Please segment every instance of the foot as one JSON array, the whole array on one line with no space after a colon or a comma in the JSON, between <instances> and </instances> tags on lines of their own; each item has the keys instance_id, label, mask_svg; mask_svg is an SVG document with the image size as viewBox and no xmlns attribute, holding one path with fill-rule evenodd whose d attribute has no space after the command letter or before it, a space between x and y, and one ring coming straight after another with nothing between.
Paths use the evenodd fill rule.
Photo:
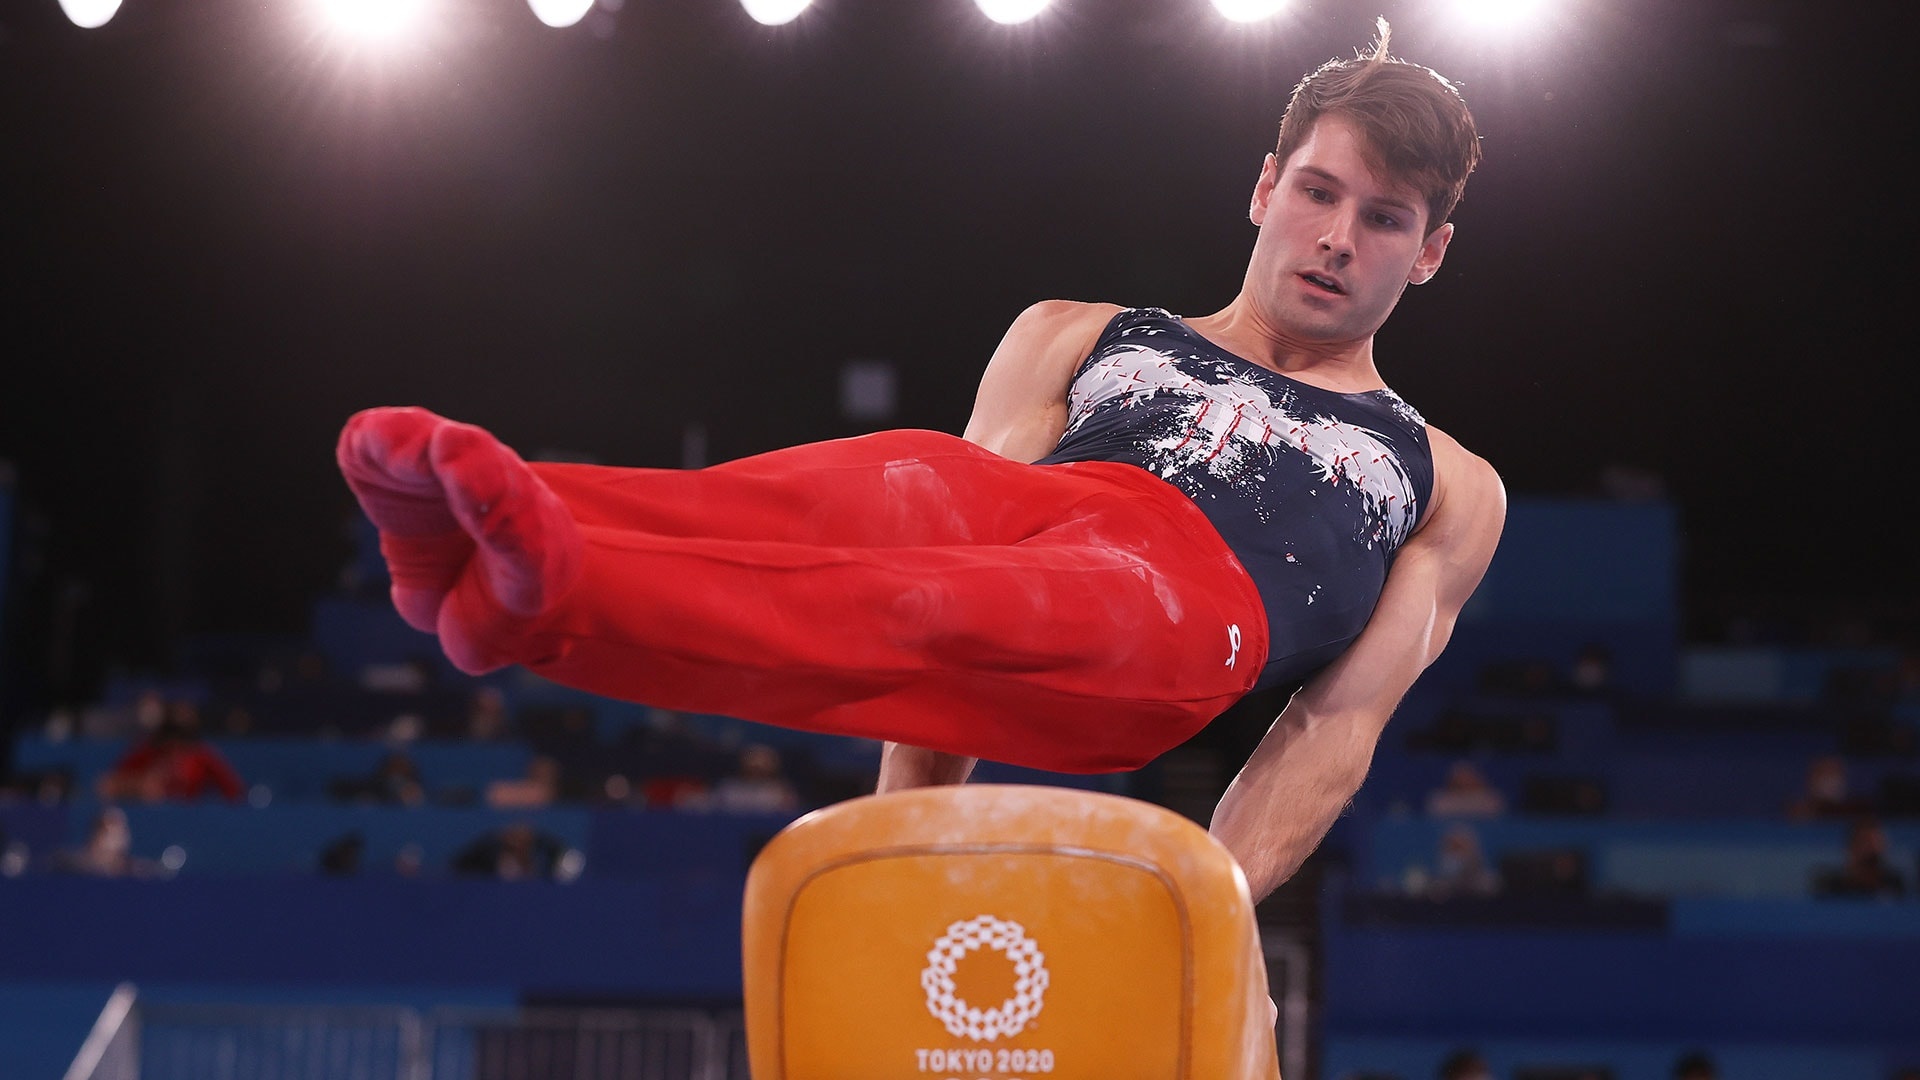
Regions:
<instances>
[{"instance_id":1,"label":"foot","mask_svg":"<svg viewBox=\"0 0 1920 1080\"><path fill-rule=\"evenodd\" d=\"M436 633L440 608L476 549L448 505L445 488L431 467L430 445L433 432L448 421L422 408L380 408L362 411L350 418L336 446L336 460L345 480L380 535L380 547L390 569L392 600L405 621L417 630Z\"/></svg>"},{"instance_id":2,"label":"foot","mask_svg":"<svg viewBox=\"0 0 1920 1080\"><path fill-rule=\"evenodd\" d=\"M533 619L556 605L580 577L583 547L579 529L564 505L517 454L480 428L447 420L423 409L375 409L354 416L341 439L340 461L351 487L382 534L382 549L394 571L394 601L410 625L437 633L448 658L462 671L480 675L521 660L515 640Z\"/></svg>"}]
</instances>

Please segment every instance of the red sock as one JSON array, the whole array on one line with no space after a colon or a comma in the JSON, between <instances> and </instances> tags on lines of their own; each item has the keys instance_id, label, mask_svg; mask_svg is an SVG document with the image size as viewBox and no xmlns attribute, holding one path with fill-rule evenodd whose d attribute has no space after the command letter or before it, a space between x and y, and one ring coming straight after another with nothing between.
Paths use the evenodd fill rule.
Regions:
<instances>
[{"instance_id":1,"label":"red sock","mask_svg":"<svg viewBox=\"0 0 1920 1080\"><path fill-rule=\"evenodd\" d=\"M474 552L474 544L448 506L443 485L433 473L429 453L432 432L446 421L426 410L414 408L380 408L356 413L344 428L336 447L336 460L350 489L380 534L380 547L390 569L392 601L404 619L416 629L434 633L443 601Z\"/></svg>"},{"instance_id":2,"label":"red sock","mask_svg":"<svg viewBox=\"0 0 1920 1080\"><path fill-rule=\"evenodd\" d=\"M432 435L431 456L434 473L445 486L447 507L478 546L440 613L438 628L442 647L456 667L475 675L530 659L519 654L518 640L530 620L556 605L581 577L583 549L582 532L565 505L517 454L479 427L447 422Z\"/></svg>"},{"instance_id":3,"label":"red sock","mask_svg":"<svg viewBox=\"0 0 1920 1080\"><path fill-rule=\"evenodd\" d=\"M520 660L512 646L525 621L554 604L580 576L580 531L564 506L518 455L480 428L454 422L421 408L378 408L355 414L343 430L336 456L345 479L381 535L381 548L393 576L393 602L410 626L440 635L442 647L458 668L477 675Z\"/></svg>"}]
</instances>

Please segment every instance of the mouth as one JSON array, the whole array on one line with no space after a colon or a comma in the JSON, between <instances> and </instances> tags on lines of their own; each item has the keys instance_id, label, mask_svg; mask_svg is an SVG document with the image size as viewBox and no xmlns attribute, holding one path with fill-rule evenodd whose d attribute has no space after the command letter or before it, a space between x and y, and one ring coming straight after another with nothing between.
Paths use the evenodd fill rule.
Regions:
<instances>
[{"instance_id":1,"label":"mouth","mask_svg":"<svg viewBox=\"0 0 1920 1080\"><path fill-rule=\"evenodd\" d=\"M1302 272L1298 276L1310 285L1318 289L1334 295L1345 295L1345 291L1340 282L1332 277L1310 272Z\"/></svg>"}]
</instances>

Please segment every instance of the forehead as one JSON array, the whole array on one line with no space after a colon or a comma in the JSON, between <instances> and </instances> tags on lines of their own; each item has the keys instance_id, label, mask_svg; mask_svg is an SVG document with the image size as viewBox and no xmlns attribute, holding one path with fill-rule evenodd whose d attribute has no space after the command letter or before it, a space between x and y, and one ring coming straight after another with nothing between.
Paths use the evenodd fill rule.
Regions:
<instances>
[{"instance_id":1,"label":"forehead","mask_svg":"<svg viewBox=\"0 0 1920 1080\"><path fill-rule=\"evenodd\" d=\"M1364 194L1386 198L1414 207L1421 206L1422 199L1415 186L1386 171L1382 155L1356 123L1338 114L1327 114L1319 118L1282 168L1286 172L1309 171L1339 182L1342 186Z\"/></svg>"}]
</instances>

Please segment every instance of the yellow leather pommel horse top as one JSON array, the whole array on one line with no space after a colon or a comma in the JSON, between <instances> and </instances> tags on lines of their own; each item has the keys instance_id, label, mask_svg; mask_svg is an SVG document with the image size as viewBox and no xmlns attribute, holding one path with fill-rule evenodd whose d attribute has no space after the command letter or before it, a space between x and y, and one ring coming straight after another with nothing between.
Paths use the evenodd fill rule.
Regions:
<instances>
[{"instance_id":1,"label":"yellow leather pommel horse top","mask_svg":"<svg viewBox=\"0 0 1920 1080\"><path fill-rule=\"evenodd\" d=\"M1235 860L1205 830L1169 810L1130 798L1040 786L976 784L914 790L851 800L802 817L777 835L755 859L746 884L743 933L744 991L749 1055L753 1080L1004 1080L1048 1076L1074 1080L1270 1080L1279 1077L1263 959L1248 889Z\"/></svg>"}]
</instances>

